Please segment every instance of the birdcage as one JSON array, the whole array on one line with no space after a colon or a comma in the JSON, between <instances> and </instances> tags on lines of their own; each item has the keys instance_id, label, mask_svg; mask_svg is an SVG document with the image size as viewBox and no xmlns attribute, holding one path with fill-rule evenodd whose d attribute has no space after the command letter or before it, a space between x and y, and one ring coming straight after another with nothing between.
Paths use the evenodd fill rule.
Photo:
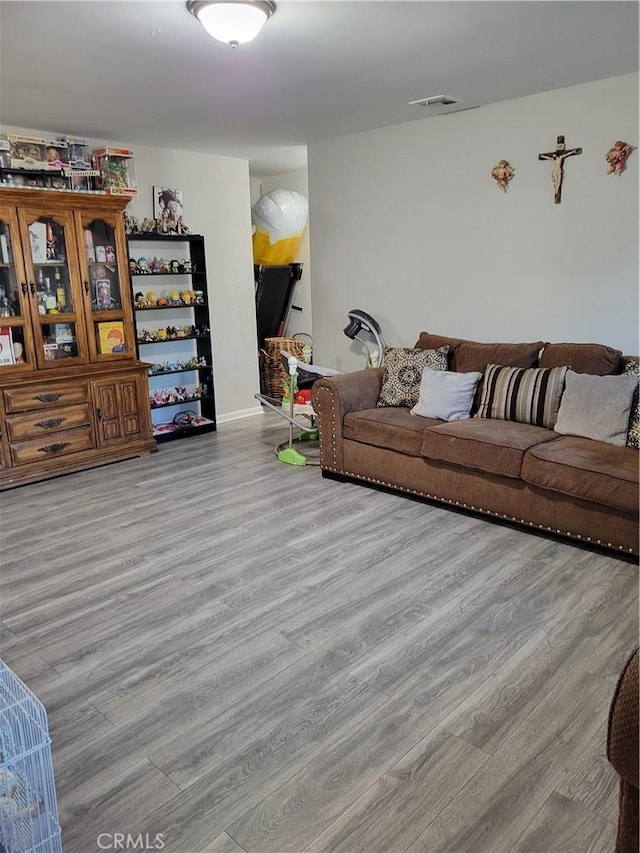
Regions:
<instances>
[{"instance_id":1,"label":"birdcage","mask_svg":"<svg viewBox=\"0 0 640 853\"><path fill-rule=\"evenodd\" d=\"M0 659L0 853L62 853L61 834L58 816L49 732L46 711L37 698L15 674Z\"/></svg>"}]
</instances>

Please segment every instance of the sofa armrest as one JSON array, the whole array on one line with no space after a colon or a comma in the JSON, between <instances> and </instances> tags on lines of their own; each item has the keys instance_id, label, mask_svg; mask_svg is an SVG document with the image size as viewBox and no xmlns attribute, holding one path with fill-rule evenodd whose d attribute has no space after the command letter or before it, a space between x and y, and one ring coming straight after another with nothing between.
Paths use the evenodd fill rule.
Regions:
<instances>
[{"instance_id":1,"label":"sofa armrest","mask_svg":"<svg viewBox=\"0 0 640 853\"><path fill-rule=\"evenodd\" d=\"M638 648L627 661L619 679L611 704L608 725L607 748L607 757L621 778L637 788L639 780L639 763L638 758L639 742L639 699Z\"/></svg>"},{"instance_id":2,"label":"sofa armrest","mask_svg":"<svg viewBox=\"0 0 640 853\"><path fill-rule=\"evenodd\" d=\"M639 846L639 798L638 783L639 779L638 744L639 711L638 650L637 648L627 662L619 679L610 708L607 741L607 757L620 777L618 822L615 853L637 853Z\"/></svg>"},{"instance_id":3,"label":"sofa armrest","mask_svg":"<svg viewBox=\"0 0 640 853\"><path fill-rule=\"evenodd\" d=\"M374 368L320 379L313 385L312 394L313 407L318 419L320 434L320 448L321 468L339 473L343 468L343 420L345 415L351 412L375 408L378 400L382 384L383 368Z\"/></svg>"}]
</instances>

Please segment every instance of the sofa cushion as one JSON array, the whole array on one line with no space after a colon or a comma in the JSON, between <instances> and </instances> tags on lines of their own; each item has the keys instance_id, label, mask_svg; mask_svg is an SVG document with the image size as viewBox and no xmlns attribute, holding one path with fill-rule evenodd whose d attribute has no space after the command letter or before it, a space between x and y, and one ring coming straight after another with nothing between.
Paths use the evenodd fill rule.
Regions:
<instances>
[{"instance_id":1,"label":"sofa cushion","mask_svg":"<svg viewBox=\"0 0 640 853\"><path fill-rule=\"evenodd\" d=\"M604 345L587 343L546 343L540 357L539 366L551 368L555 367L568 366L575 372L596 375L609 375L618 373L622 354L620 351Z\"/></svg>"},{"instance_id":2,"label":"sofa cushion","mask_svg":"<svg viewBox=\"0 0 640 853\"><path fill-rule=\"evenodd\" d=\"M636 388L632 404L629 426L626 445L640 450L640 398L639 389ZM637 357L629 356L623 356L622 362L623 366L622 373L640 378L640 362Z\"/></svg>"},{"instance_id":3,"label":"sofa cushion","mask_svg":"<svg viewBox=\"0 0 640 853\"><path fill-rule=\"evenodd\" d=\"M473 419L448 423L436 423L425 429L420 454L428 458L507 477L519 478L525 451L539 443L554 440L555 434L550 430L536 426L508 421Z\"/></svg>"},{"instance_id":4,"label":"sofa cushion","mask_svg":"<svg viewBox=\"0 0 640 853\"><path fill-rule=\"evenodd\" d=\"M638 378L631 375L614 375L602 376L579 374L569 370L567 374L566 387L561 403L554 429L557 433L584 437L620 446L626 445L632 400L638 385Z\"/></svg>"},{"instance_id":5,"label":"sofa cushion","mask_svg":"<svg viewBox=\"0 0 640 853\"><path fill-rule=\"evenodd\" d=\"M539 353L543 345L542 340L530 343L507 343L489 344L470 342L462 342L456 352L456 369L463 372L474 371L484 372L488 364L499 364L505 366L528 368L537 365Z\"/></svg>"},{"instance_id":6,"label":"sofa cushion","mask_svg":"<svg viewBox=\"0 0 640 853\"><path fill-rule=\"evenodd\" d=\"M408 408L398 407L387 407L352 412L344 416L343 430L344 438L362 443L393 450L419 457L425 426L442 422L432 419L418 418L411 415Z\"/></svg>"},{"instance_id":7,"label":"sofa cushion","mask_svg":"<svg viewBox=\"0 0 640 853\"><path fill-rule=\"evenodd\" d=\"M444 346L436 349L400 348L388 348L384 354L383 365L384 371L378 405L382 407L394 407L401 406L410 408L418 402L420 385L424 369L447 370L448 347Z\"/></svg>"},{"instance_id":8,"label":"sofa cushion","mask_svg":"<svg viewBox=\"0 0 640 853\"><path fill-rule=\"evenodd\" d=\"M455 371L444 371L424 369L420 386L419 400L411 410L411 414L423 417L440 419L446 421L455 421L469 418L477 384L483 374L476 372L463 373Z\"/></svg>"},{"instance_id":9,"label":"sofa cushion","mask_svg":"<svg viewBox=\"0 0 640 853\"><path fill-rule=\"evenodd\" d=\"M633 448L619 447L582 437L564 436L531 448L525 455L522 470L522 479L533 485L631 513L638 511L638 456Z\"/></svg>"},{"instance_id":10,"label":"sofa cushion","mask_svg":"<svg viewBox=\"0 0 640 853\"><path fill-rule=\"evenodd\" d=\"M519 367L531 367L537 364L538 356L544 345L543 340L530 343L484 343L457 338L435 335L422 331L416 344L416 348L429 349L449 345L449 369L464 372L478 371L483 373L488 363Z\"/></svg>"},{"instance_id":11,"label":"sofa cushion","mask_svg":"<svg viewBox=\"0 0 640 853\"><path fill-rule=\"evenodd\" d=\"M490 364L485 371L482 392L476 417L508 420L531 424L552 429L555 425L565 382L567 368L517 368Z\"/></svg>"}]
</instances>

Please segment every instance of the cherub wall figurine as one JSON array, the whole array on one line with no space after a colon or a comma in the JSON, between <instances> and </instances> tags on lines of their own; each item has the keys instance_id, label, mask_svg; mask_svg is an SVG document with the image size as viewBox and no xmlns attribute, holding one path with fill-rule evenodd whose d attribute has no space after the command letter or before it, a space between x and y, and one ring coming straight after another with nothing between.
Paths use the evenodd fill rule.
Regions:
<instances>
[{"instance_id":1,"label":"cherub wall figurine","mask_svg":"<svg viewBox=\"0 0 640 853\"><path fill-rule=\"evenodd\" d=\"M606 174L612 174L620 176L626 168L626 160L634 149L634 147L618 139L604 157L609 164L609 168Z\"/></svg>"},{"instance_id":2,"label":"cherub wall figurine","mask_svg":"<svg viewBox=\"0 0 640 853\"><path fill-rule=\"evenodd\" d=\"M515 169L510 164L508 160L500 160L498 164L492 169L491 174L498 186L503 192L507 191L509 183L512 179L515 173Z\"/></svg>"}]
</instances>

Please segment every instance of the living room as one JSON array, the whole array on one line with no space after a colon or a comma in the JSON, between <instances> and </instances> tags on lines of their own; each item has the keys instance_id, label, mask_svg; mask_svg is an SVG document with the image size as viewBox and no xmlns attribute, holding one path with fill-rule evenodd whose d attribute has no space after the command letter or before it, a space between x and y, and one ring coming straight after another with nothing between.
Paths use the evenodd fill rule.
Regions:
<instances>
[{"instance_id":1,"label":"living room","mask_svg":"<svg viewBox=\"0 0 640 853\"><path fill-rule=\"evenodd\" d=\"M297 296L306 308L293 331L311 331L315 363L350 373L366 366L362 348L342 334L348 311L360 306L380 322L389 346L412 348L422 331L480 341L601 343L628 355L638 355L638 152L620 175L608 173L607 153L617 140L638 145L637 5L633 3L396 4L443 7L485 7L486 22L525 15L533 43L548 42L549 64L533 65L534 89L475 104L469 73L435 92L421 78L403 100L447 93L464 101L449 108L414 106L397 121L368 124L275 145L272 126L267 147L289 153L267 166L232 141L193 142L171 82L163 94L174 143L158 145L152 134L106 134L94 102L60 103L75 119L47 118L34 98L28 115L15 109L15 92L35 93L39 26L53 26L44 4L1 3L3 133L84 133L93 145L133 146L139 191L127 210L141 219L150 215L154 185L181 187L187 224L207 241L218 432L162 445L159 453L12 489L2 493L2 658L40 698L48 711L64 850L163 849L178 853L297 851L606 851L616 846L619 777L607 760L607 715L619 675L638 638L638 579L635 559L395 494L323 479L317 467L279 465L272 452L287 430L254 400L258 386L250 206L264 189L280 186L308 194L310 252ZM128 21L123 3L101 27L90 3L74 3L79 62L106 60L109 46L80 28L94 20L102 40ZM512 67L532 61L522 31L514 31L493 73L505 82ZM560 135L575 153L564 161L561 203L554 203L551 154ZM259 66L261 45L293 4L282 2L252 46L251 60ZM503 159L515 170L506 192L497 185L491 170ZM116 75L123 104L146 103ZM24 80L7 73L29 43ZM468 62L484 68L482 28ZM381 66L402 62L403 45L394 42ZM227 50L236 70L244 54L209 40L210 51ZM332 3L309 3L315 24ZM176 63L187 62L178 30ZM220 89L231 65L216 68Z\"/></svg>"}]
</instances>

